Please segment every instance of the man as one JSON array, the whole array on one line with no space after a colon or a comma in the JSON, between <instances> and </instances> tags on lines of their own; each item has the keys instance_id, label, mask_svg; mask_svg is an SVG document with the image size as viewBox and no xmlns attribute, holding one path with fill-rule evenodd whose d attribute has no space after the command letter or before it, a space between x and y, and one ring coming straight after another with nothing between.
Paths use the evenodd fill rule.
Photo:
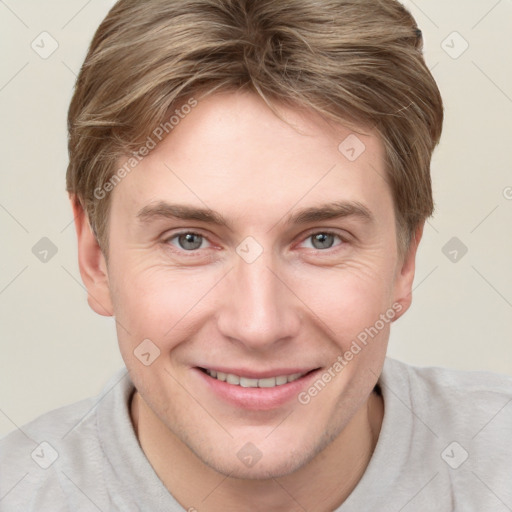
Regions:
<instances>
[{"instance_id":1,"label":"man","mask_svg":"<svg viewBox=\"0 0 512 512\"><path fill-rule=\"evenodd\" d=\"M413 367L385 357L391 326L410 306L416 253L425 220L433 212L429 161L441 134L443 111L440 93L423 60L421 34L410 14L396 1L218 0L120 0L99 27L78 78L69 113L69 162L67 184L76 221L80 269L90 305L98 314L115 317L120 349L127 369L114 376L100 396L51 412L3 439L1 446L0 510L230 511L505 510L512 506L512 476L508 438L511 425L512 378L488 374Z\"/></svg>"}]
</instances>

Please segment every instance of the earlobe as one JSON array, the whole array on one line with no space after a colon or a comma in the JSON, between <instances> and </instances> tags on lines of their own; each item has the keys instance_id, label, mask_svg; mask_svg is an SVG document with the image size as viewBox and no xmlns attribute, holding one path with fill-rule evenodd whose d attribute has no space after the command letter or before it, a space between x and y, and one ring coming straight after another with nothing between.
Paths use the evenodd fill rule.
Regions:
<instances>
[{"instance_id":1,"label":"earlobe","mask_svg":"<svg viewBox=\"0 0 512 512\"><path fill-rule=\"evenodd\" d=\"M393 319L395 320L402 316L410 307L412 300L412 289L415 273L416 256L418 247L423 233L424 223L421 223L416 229L413 240L411 240L409 247L401 262L396 274L395 282L394 303L396 306L397 316Z\"/></svg>"},{"instance_id":2,"label":"earlobe","mask_svg":"<svg viewBox=\"0 0 512 512\"><path fill-rule=\"evenodd\" d=\"M75 194L70 194L70 200L73 211L78 245L78 256L80 273L88 294L88 305L97 313L104 316L113 316L113 309L110 292L106 261L96 238L92 230L86 213Z\"/></svg>"}]
</instances>

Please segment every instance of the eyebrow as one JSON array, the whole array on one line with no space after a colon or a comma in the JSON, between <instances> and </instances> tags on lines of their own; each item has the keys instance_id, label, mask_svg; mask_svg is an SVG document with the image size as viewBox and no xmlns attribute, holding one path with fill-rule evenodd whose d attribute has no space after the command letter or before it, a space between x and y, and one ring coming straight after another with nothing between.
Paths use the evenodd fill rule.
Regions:
<instances>
[{"instance_id":1,"label":"eyebrow","mask_svg":"<svg viewBox=\"0 0 512 512\"><path fill-rule=\"evenodd\" d=\"M302 209L290 215L283 217L285 223L300 225L315 222L350 217L355 217L360 219L367 223L372 222L374 217L369 209L364 205L356 201L339 201L318 206L314 206ZM177 219L203 222L209 224L213 224L226 227L232 229L229 222L219 213L207 208L200 208L177 204L172 204L162 201L143 207L137 214L137 218L143 223L147 223L161 218L170 219Z\"/></svg>"},{"instance_id":2,"label":"eyebrow","mask_svg":"<svg viewBox=\"0 0 512 512\"><path fill-rule=\"evenodd\" d=\"M220 214L208 208L200 208L183 205L175 204L159 201L159 202L145 206L137 213L137 217L141 222L146 223L161 218L188 220L192 220L229 227L227 220Z\"/></svg>"},{"instance_id":3,"label":"eyebrow","mask_svg":"<svg viewBox=\"0 0 512 512\"><path fill-rule=\"evenodd\" d=\"M339 201L330 203L316 207L311 207L300 210L287 218L286 222L292 224L302 224L346 217L356 217L368 223L374 221L374 216L368 208L360 202L354 201Z\"/></svg>"}]
</instances>

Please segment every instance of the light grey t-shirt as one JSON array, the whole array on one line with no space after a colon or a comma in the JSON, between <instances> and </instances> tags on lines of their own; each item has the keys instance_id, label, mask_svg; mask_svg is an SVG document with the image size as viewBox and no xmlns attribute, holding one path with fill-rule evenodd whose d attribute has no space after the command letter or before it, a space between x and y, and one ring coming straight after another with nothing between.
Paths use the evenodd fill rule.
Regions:
<instances>
[{"instance_id":1,"label":"light grey t-shirt","mask_svg":"<svg viewBox=\"0 0 512 512\"><path fill-rule=\"evenodd\" d=\"M464 372L431 367L421 369L387 357L379 382L385 409L382 427L376 448L364 475L349 497L335 512L449 512L507 512L512 510L512 377L481 372ZM0 512L35 512L86 511L121 512L181 512L185 510L166 489L150 465L139 445L130 420L129 401L134 389L125 368L114 376L99 396L47 413L0 440ZM208 512L208 501L201 501L212 489L197 489L198 503L193 505L198 512ZM246 511L252 510L248 502Z\"/></svg>"}]
</instances>

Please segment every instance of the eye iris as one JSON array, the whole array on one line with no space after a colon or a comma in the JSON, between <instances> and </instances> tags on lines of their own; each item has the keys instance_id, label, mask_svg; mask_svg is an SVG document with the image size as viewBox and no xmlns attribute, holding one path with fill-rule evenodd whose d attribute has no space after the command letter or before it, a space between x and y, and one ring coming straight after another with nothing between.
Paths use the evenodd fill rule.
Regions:
<instances>
[{"instance_id":1,"label":"eye iris","mask_svg":"<svg viewBox=\"0 0 512 512\"><path fill-rule=\"evenodd\" d=\"M198 249L201 245L202 241L202 236L192 233L185 233L187 234L179 235L178 240L180 245L183 249L190 250Z\"/></svg>"},{"instance_id":2,"label":"eye iris","mask_svg":"<svg viewBox=\"0 0 512 512\"><path fill-rule=\"evenodd\" d=\"M312 243L315 248L318 249L330 248L333 244L334 240L334 236L332 234L326 233L319 233L312 236Z\"/></svg>"}]
</instances>

